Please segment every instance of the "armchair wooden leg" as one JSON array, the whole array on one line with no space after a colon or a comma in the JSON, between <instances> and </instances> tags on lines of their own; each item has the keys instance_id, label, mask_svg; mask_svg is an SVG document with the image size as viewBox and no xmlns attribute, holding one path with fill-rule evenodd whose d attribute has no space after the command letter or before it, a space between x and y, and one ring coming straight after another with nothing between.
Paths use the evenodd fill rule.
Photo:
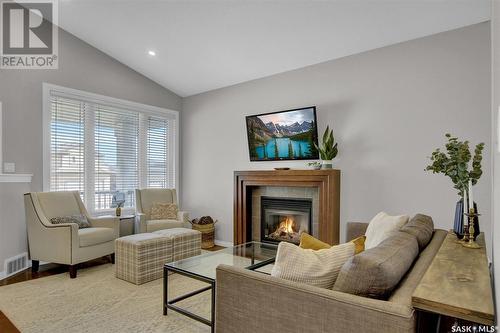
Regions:
<instances>
[{"instance_id":1,"label":"armchair wooden leg","mask_svg":"<svg viewBox=\"0 0 500 333\"><path fill-rule=\"evenodd\" d=\"M39 261L37 260L32 260L32 273L34 273L38 272L39 268Z\"/></svg>"},{"instance_id":2,"label":"armchair wooden leg","mask_svg":"<svg viewBox=\"0 0 500 333\"><path fill-rule=\"evenodd\" d=\"M115 264L115 253L111 253L113 254L110 254L110 260L112 264Z\"/></svg>"},{"instance_id":3,"label":"armchair wooden leg","mask_svg":"<svg viewBox=\"0 0 500 333\"><path fill-rule=\"evenodd\" d=\"M70 264L69 269L70 278L72 278L72 279L77 277L77 265L71 265Z\"/></svg>"}]
</instances>

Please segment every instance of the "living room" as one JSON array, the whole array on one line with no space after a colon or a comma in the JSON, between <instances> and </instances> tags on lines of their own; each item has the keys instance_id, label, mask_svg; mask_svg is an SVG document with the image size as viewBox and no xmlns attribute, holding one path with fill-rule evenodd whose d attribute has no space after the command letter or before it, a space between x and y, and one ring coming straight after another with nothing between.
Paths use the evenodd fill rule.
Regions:
<instances>
[{"instance_id":1,"label":"living room","mask_svg":"<svg viewBox=\"0 0 500 333\"><path fill-rule=\"evenodd\" d=\"M237 332L360 332L496 331L495 282L500 275L498 259L500 175L500 0L222 1L107 1L1 1L0 125L0 332Z\"/></svg>"}]
</instances>

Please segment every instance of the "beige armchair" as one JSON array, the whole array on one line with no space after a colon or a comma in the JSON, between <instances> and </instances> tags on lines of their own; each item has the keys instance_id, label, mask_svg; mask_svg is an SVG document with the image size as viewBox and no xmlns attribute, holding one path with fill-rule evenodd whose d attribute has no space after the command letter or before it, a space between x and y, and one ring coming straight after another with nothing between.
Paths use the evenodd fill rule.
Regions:
<instances>
[{"instance_id":1,"label":"beige armchair","mask_svg":"<svg viewBox=\"0 0 500 333\"><path fill-rule=\"evenodd\" d=\"M28 237L29 251L32 262L32 270L36 272L41 261L70 265L69 269L71 278L75 278L77 273L76 264L111 254L111 261L114 262L114 240L119 237L119 219L114 217L98 218L90 217L77 191L70 192L46 192L28 193L24 196ZM79 214L86 216L92 227L80 229L76 223L51 224L50 219L54 217L61 217Z\"/></svg>"},{"instance_id":2,"label":"beige armchair","mask_svg":"<svg viewBox=\"0 0 500 333\"><path fill-rule=\"evenodd\" d=\"M178 211L177 219L153 220L151 219L150 214L153 203L173 203L177 204L177 195L175 189L163 189L151 188L149 189L136 189L136 230L140 233L151 232L164 229L177 228L182 227L187 228L191 228L191 224L189 222L189 216L187 212Z\"/></svg>"}]
</instances>

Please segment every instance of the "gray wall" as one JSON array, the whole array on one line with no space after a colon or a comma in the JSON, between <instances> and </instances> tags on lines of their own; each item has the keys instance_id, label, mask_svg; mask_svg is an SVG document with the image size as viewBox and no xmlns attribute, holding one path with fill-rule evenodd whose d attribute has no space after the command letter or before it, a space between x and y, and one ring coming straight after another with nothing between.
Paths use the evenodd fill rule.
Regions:
<instances>
[{"instance_id":1,"label":"gray wall","mask_svg":"<svg viewBox=\"0 0 500 333\"><path fill-rule=\"evenodd\" d=\"M335 162L337 168L342 170L341 209L341 236L345 231L346 221L368 221L378 212L384 210L392 214L421 212L431 215L439 228L450 229L453 224L454 209L458 196L446 177L424 172L428 157L434 148L443 145L446 131L475 143L482 142L488 143L484 156L484 175L475 190L475 197L482 214L482 230L490 234L491 205L490 141L491 130L490 93L490 23L483 23L375 50L190 97L183 99L182 126L183 208L191 212L193 216L211 215L218 219L216 238L225 241L233 241L233 170L270 169L277 166L304 167L305 162L249 162L244 115L248 115L312 105L317 105L320 134L328 124L333 126L341 150Z\"/></svg>"},{"instance_id":2,"label":"gray wall","mask_svg":"<svg viewBox=\"0 0 500 333\"><path fill-rule=\"evenodd\" d=\"M68 87L175 110L181 110L181 98L70 34L60 29L59 34L59 70L0 70L0 99L3 103L3 139L3 162L15 162L17 173L34 173L31 191L42 191L42 81ZM24 241L21 245L16 237L5 240L11 243L2 247L0 254L0 272L3 268L3 259L27 250ZM5 211L0 211L3 216L1 230L8 234L12 228L24 227L24 222L17 219L25 213ZM7 192L18 195L16 191L4 190L1 195L8 196ZM17 235L17 229L11 231ZM7 185L0 183L6 189Z\"/></svg>"},{"instance_id":3,"label":"gray wall","mask_svg":"<svg viewBox=\"0 0 500 333\"><path fill-rule=\"evenodd\" d=\"M0 99L3 103L4 121L4 162L16 162L16 172L34 173L33 190L42 190L42 81L67 87L175 110L181 110L181 98L173 93L136 72L70 34L60 29L59 36L59 70L0 70Z\"/></svg>"},{"instance_id":4,"label":"gray wall","mask_svg":"<svg viewBox=\"0 0 500 333\"><path fill-rule=\"evenodd\" d=\"M496 293L496 301L497 309L500 304L500 246L499 244L500 236L500 151L498 139L499 138L498 117L500 110L500 1L493 1L492 19L491 23L492 39L492 103L492 145L495 149L492 150L493 162L493 193L492 197L493 213L493 254L494 270Z\"/></svg>"}]
</instances>

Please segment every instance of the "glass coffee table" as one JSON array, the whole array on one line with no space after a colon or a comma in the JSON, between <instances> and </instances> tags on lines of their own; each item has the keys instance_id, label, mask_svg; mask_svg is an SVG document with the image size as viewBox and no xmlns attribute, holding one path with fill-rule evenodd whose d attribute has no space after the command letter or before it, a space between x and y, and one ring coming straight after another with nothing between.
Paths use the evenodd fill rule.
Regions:
<instances>
[{"instance_id":1,"label":"glass coffee table","mask_svg":"<svg viewBox=\"0 0 500 333\"><path fill-rule=\"evenodd\" d=\"M202 254L201 255L165 264L164 269L163 302L163 314L167 316L167 309L171 309L207 325L211 327L212 332L214 332L215 320L215 296L216 268L221 264L229 265L243 268L251 270L255 270L270 264L274 263L277 250L277 245L267 243L253 242L243 244L221 250ZM180 296L170 300L168 298L168 288L169 272L174 272L209 284L208 286ZM211 316L210 320L179 307L175 303L209 290L211 291Z\"/></svg>"}]
</instances>

